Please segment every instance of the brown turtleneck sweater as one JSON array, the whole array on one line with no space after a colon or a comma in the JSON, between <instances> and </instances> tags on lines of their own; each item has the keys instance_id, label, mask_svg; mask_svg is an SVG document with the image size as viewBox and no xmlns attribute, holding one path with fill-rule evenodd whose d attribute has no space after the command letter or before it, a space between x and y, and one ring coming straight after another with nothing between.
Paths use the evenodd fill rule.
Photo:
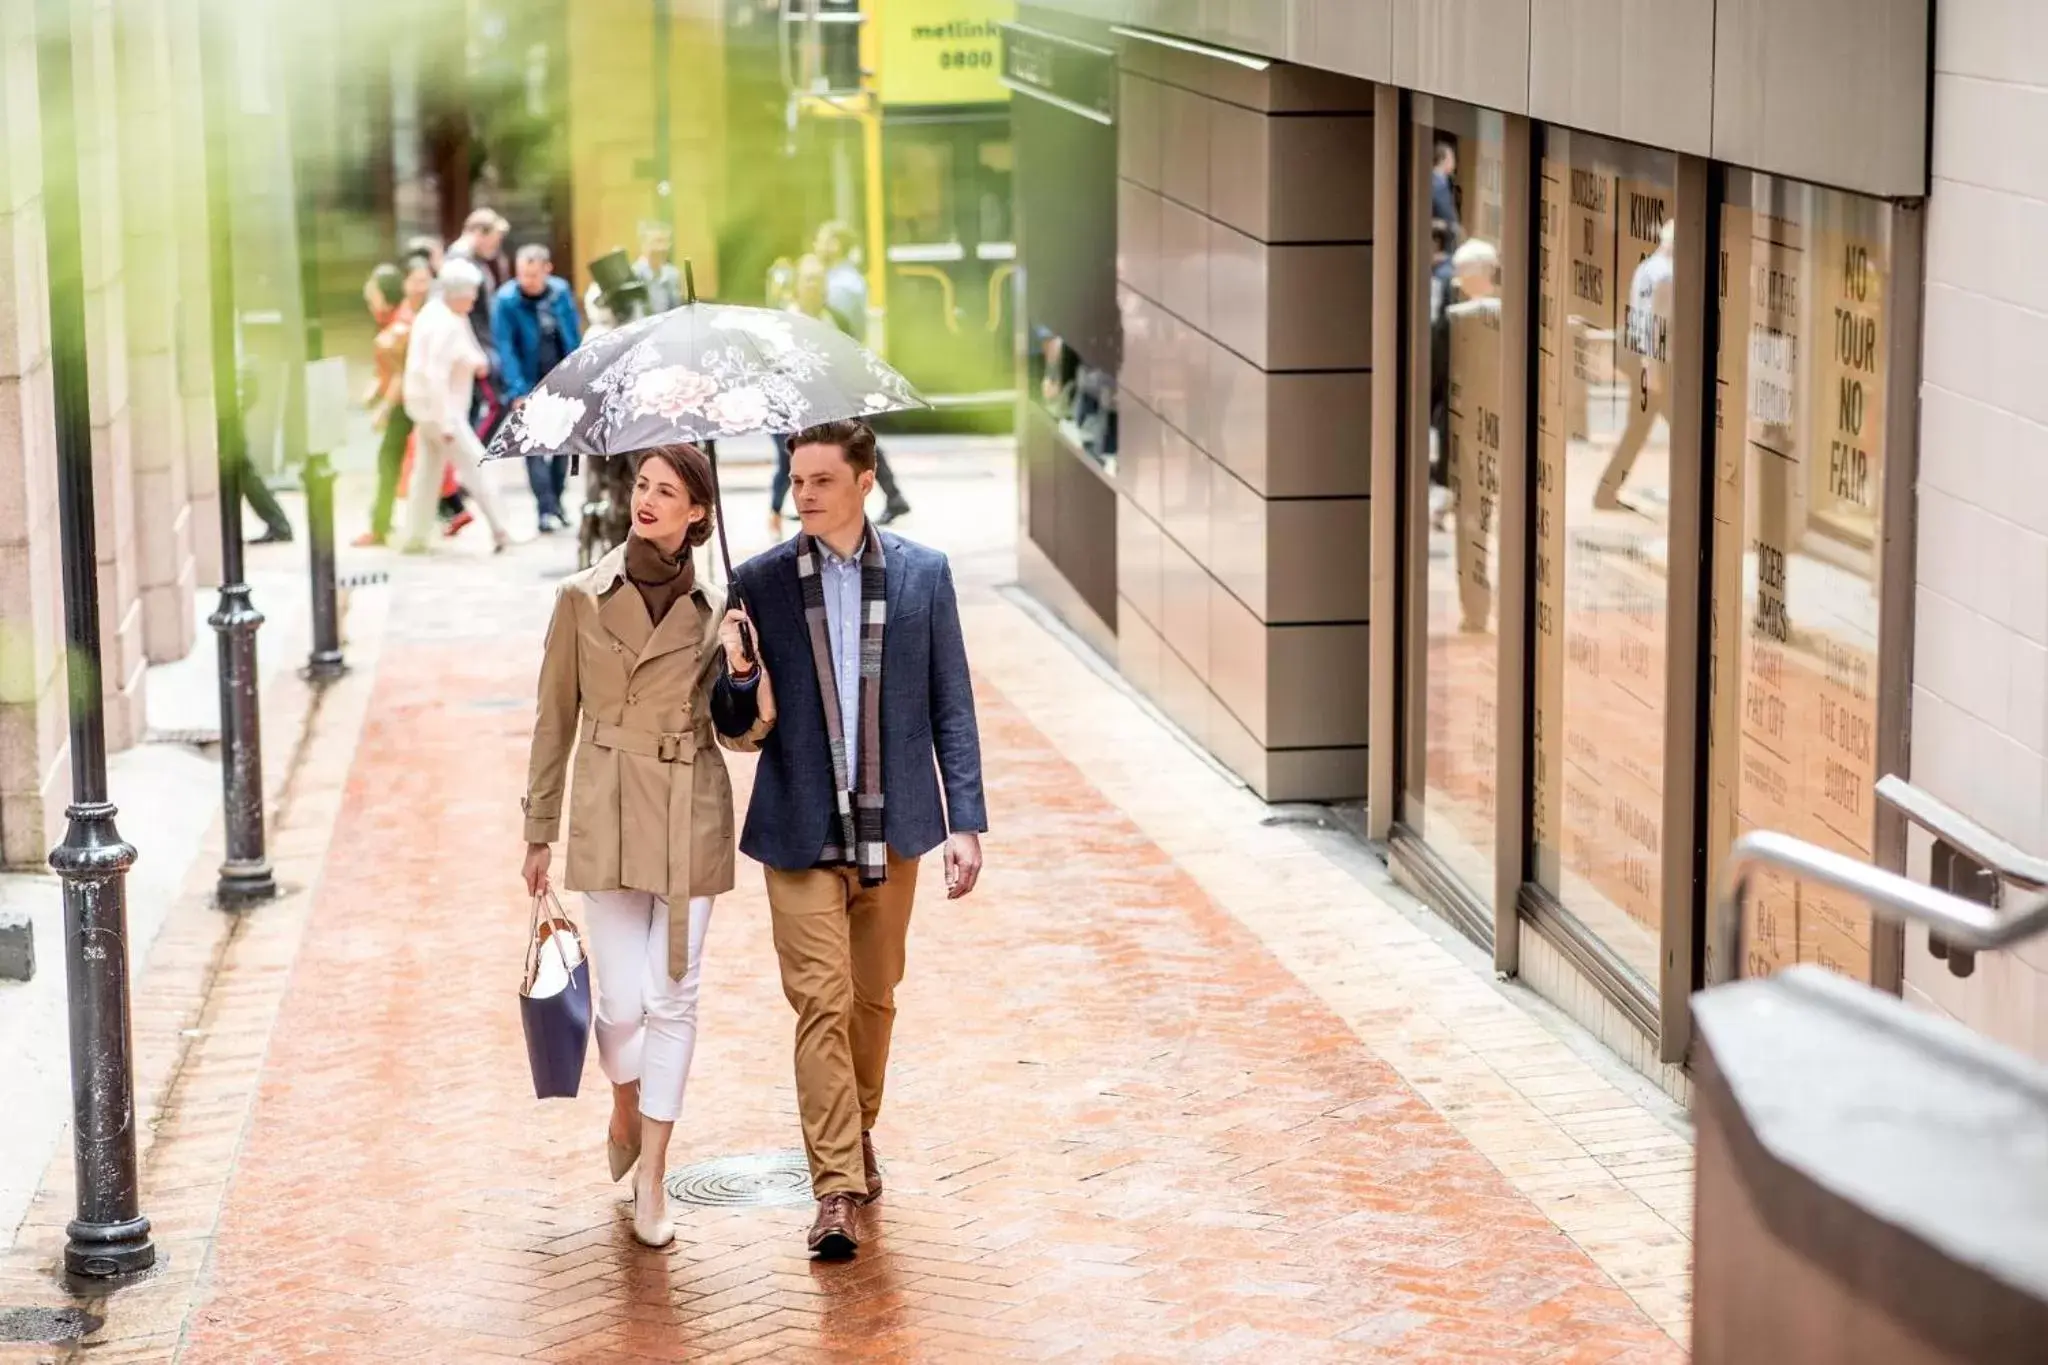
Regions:
<instances>
[{"instance_id":1,"label":"brown turtleneck sweater","mask_svg":"<svg viewBox=\"0 0 2048 1365\"><path fill-rule=\"evenodd\" d=\"M669 558L654 543L635 534L629 534L625 559L625 574L639 592L654 624L658 627L674 603L688 596L694 588L694 563L687 547L674 559Z\"/></svg>"}]
</instances>

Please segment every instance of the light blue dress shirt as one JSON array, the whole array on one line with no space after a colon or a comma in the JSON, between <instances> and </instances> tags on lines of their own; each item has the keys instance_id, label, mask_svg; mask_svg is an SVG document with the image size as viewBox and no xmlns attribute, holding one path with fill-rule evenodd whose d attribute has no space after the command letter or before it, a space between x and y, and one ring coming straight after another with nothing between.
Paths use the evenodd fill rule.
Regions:
<instances>
[{"instance_id":1,"label":"light blue dress shirt","mask_svg":"<svg viewBox=\"0 0 2048 1365\"><path fill-rule=\"evenodd\" d=\"M859 691L861 660L861 554L865 547L864 538L851 559L840 558L820 540L817 547L843 737L847 753L848 791L859 789L860 721Z\"/></svg>"}]
</instances>

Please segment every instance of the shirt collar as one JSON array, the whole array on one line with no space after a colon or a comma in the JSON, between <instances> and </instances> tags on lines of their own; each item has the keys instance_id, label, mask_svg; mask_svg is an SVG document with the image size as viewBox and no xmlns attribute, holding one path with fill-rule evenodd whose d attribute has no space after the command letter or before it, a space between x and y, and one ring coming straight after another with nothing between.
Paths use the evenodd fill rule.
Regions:
<instances>
[{"instance_id":1,"label":"shirt collar","mask_svg":"<svg viewBox=\"0 0 2048 1365\"><path fill-rule=\"evenodd\" d=\"M861 540L856 546L851 556L842 558L831 547L821 540L817 541L817 546L823 561L842 568L857 566L862 561L868 546L868 537L875 533L871 527L865 529Z\"/></svg>"}]
</instances>

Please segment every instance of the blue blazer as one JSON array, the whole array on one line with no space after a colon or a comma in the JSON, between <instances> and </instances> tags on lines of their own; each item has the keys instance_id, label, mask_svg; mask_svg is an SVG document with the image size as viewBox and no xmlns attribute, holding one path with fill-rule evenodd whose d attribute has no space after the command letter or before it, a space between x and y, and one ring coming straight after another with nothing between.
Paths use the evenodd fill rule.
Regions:
<instances>
[{"instance_id":1,"label":"blue blazer","mask_svg":"<svg viewBox=\"0 0 2048 1365\"><path fill-rule=\"evenodd\" d=\"M950 832L986 832L987 821L978 732L969 668L949 564L943 554L883 530L888 613L884 636L881 709L884 827L887 844L898 856L916 859L943 842ZM793 541L759 555L735 570L739 594L756 627L758 653L773 682L777 722L763 741L740 848L751 858L781 871L815 868L833 827L836 786L816 668L804 614ZM710 697L714 725L726 736L743 736L756 716L754 693L720 674Z\"/></svg>"},{"instance_id":2,"label":"blue blazer","mask_svg":"<svg viewBox=\"0 0 2048 1365\"><path fill-rule=\"evenodd\" d=\"M550 276L544 295L537 300L526 299L516 277L498 290L490 312L490 323L503 380L503 398L508 402L526 397L546 375L539 372L540 327L531 309L546 308L554 314L560 334L564 359L581 344L580 322L572 291L565 281Z\"/></svg>"}]
</instances>

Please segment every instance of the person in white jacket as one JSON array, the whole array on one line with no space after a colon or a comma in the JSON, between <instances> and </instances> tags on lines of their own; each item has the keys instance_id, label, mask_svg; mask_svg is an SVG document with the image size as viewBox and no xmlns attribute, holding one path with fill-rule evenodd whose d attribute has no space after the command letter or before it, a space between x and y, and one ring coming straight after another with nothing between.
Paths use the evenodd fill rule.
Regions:
<instances>
[{"instance_id":1,"label":"person in white jacket","mask_svg":"<svg viewBox=\"0 0 2048 1365\"><path fill-rule=\"evenodd\" d=\"M492 532L495 549L502 552L510 539L501 503L490 481L480 472L485 450L468 422L475 380L489 373L489 361L477 342L468 317L478 302L483 283L482 271L468 260L447 259L438 275L436 292L420 310L412 328L403 381L403 404L419 435L409 490L406 552L424 553L435 521L435 509L446 463L452 461L463 485L474 495Z\"/></svg>"}]
</instances>

